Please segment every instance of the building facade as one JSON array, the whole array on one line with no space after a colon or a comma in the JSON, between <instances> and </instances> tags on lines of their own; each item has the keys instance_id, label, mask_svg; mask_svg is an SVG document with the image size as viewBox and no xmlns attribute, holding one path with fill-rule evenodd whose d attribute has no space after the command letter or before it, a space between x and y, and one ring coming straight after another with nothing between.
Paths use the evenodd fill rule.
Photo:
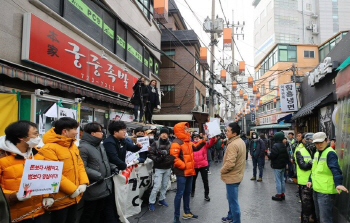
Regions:
<instances>
[{"instance_id":1,"label":"building facade","mask_svg":"<svg viewBox=\"0 0 350 223\"><path fill-rule=\"evenodd\" d=\"M132 121L132 106L128 101L133 94L132 85L141 77L159 80L160 54L145 44L135 30L142 34L159 49L160 47L161 31L152 16L153 6L149 1L141 5L127 0L115 1L98 1L38 0L28 1L4 0L0 9L1 18L0 43L1 50L0 55L0 80L2 92L7 95L16 93L18 112L17 118L30 120L40 125L40 135L52 127L52 122L61 116L69 116L75 118L82 124L98 120L106 129L109 120L117 120ZM9 121L5 120L2 125L7 126Z\"/></svg>"}]
</instances>

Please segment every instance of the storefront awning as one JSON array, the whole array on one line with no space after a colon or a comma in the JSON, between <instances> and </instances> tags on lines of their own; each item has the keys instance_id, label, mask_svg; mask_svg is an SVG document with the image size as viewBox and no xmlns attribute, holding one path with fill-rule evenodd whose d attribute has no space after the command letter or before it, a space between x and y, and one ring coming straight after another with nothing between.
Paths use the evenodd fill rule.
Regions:
<instances>
[{"instance_id":1,"label":"storefront awning","mask_svg":"<svg viewBox=\"0 0 350 223\"><path fill-rule=\"evenodd\" d=\"M267 129L282 128L287 128L291 127L291 124L289 123L285 123L287 124L278 124L264 125L251 127L251 129Z\"/></svg>"},{"instance_id":2,"label":"storefront awning","mask_svg":"<svg viewBox=\"0 0 350 223\"><path fill-rule=\"evenodd\" d=\"M193 119L192 114L160 114L158 115L153 115L153 120L158 121L193 121Z\"/></svg>"},{"instance_id":3,"label":"storefront awning","mask_svg":"<svg viewBox=\"0 0 350 223\"><path fill-rule=\"evenodd\" d=\"M292 118L293 114L289 114L277 120L277 123L279 123L283 121L286 123L290 122L291 118Z\"/></svg>"},{"instance_id":4,"label":"storefront awning","mask_svg":"<svg viewBox=\"0 0 350 223\"><path fill-rule=\"evenodd\" d=\"M320 97L304 106L292 117L292 120L295 120L299 118L303 117L307 115L312 114L312 110L317 106L332 93L327 93L327 94Z\"/></svg>"},{"instance_id":5,"label":"storefront awning","mask_svg":"<svg viewBox=\"0 0 350 223\"><path fill-rule=\"evenodd\" d=\"M52 78L44 76L40 74L33 72L29 72L4 64L0 63L0 73L12 78L18 78L24 81L29 81L35 84L40 84L40 85L58 89L72 93L77 94L88 97L118 105L132 108L133 105L116 97L107 96L98 91L89 90L82 87L77 86L73 84L70 84L60 80L56 80Z\"/></svg>"}]
</instances>

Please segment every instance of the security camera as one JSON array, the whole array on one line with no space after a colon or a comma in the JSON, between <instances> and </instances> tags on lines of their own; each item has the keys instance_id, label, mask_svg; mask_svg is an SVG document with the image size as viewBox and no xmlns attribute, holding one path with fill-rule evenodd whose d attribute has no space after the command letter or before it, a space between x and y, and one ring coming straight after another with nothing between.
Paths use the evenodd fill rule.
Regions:
<instances>
[{"instance_id":1,"label":"security camera","mask_svg":"<svg viewBox=\"0 0 350 223\"><path fill-rule=\"evenodd\" d=\"M35 91L35 95L41 96L44 95L45 91L40 89L36 89Z\"/></svg>"},{"instance_id":2,"label":"security camera","mask_svg":"<svg viewBox=\"0 0 350 223\"><path fill-rule=\"evenodd\" d=\"M80 103L86 98L84 97L80 98L75 98L75 103Z\"/></svg>"}]
</instances>

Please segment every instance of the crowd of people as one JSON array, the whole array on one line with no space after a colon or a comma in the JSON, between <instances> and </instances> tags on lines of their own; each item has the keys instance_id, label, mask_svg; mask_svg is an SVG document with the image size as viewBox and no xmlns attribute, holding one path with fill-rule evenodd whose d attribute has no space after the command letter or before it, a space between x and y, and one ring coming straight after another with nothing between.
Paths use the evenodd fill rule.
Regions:
<instances>
[{"instance_id":1,"label":"crowd of people","mask_svg":"<svg viewBox=\"0 0 350 223\"><path fill-rule=\"evenodd\" d=\"M75 143L79 125L73 118L63 117L54 122L54 126L41 137L44 145L40 148L36 147L41 140L36 124L29 121L18 121L9 125L5 130L5 135L0 138L0 222L42 223L44 212L50 213L50 222L57 223L94 222L120 222L115 203L114 185L111 176L127 169L126 152L139 152L143 145L136 140L140 137L148 137L150 147L148 151L140 152L138 159L131 164L143 163L148 159L153 160L154 176L154 183L148 199L148 209L155 212L156 204L168 207L166 193L171 174L176 175L176 194L173 202L174 208L173 223L181 223L180 219L197 219L198 215L191 212L190 199L195 196L197 175L201 174L204 190L203 199L210 203L208 174L211 161L222 164L220 171L222 181L225 183L228 203L228 214L221 219L222 222L241 222L241 214L238 199L238 189L244 175L246 162L249 152L253 163L253 176L251 180L262 182L266 156L268 158L275 175L277 194L271 197L275 201L285 201L285 183L296 177L301 203L301 222L332 222L332 201L337 193L349 191L341 184L343 179L337 156L325 133L306 134L298 133L296 140L291 132L287 139L282 131L275 133L273 138L267 139L264 134L251 133L250 138L241 133L240 126L236 123L230 123L222 134L208 138L204 133L190 132L188 122L180 122L172 129L164 127L159 130L145 130L141 127L135 128L128 137L126 125L123 121L112 121L108 127L109 137L104 137L101 124L94 122L86 124L83 128L83 133L78 147ZM26 159L63 162L62 176L58 193L31 196L31 191L18 193ZM78 205L83 199L84 203L82 214L78 217ZM183 212L181 217L180 212L181 200L183 204Z\"/></svg>"}]
</instances>

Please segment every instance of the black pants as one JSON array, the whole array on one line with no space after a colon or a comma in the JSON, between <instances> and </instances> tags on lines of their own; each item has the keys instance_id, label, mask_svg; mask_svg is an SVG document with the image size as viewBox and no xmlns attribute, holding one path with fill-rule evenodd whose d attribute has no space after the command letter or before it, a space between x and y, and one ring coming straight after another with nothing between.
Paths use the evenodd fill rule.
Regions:
<instances>
[{"instance_id":1,"label":"black pants","mask_svg":"<svg viewBox=\"0 0 350 223\"><path fill-rule=\"evenodd\" d=\"M196 181L199 171L201 174L201 175L204 187L205 192L205 196L207 196L209 195L209 191L208 174L208 169L207 167L204 167L200 168L195 168L196 175L193 176L192 185L192 193L196 192L195 191L196 183Z\"/></svg>"},{"instance_id":2,"label":"black pants","mask_svg":"<svg viewBox=\"0 0 350 223\"><path fill-rule=\"evenodd\" d=\"M106 198L102 198L102 199L91 201L87 201L85 200L84 204L84 208L80 221L80 223L95 223L104 222L100 219L103 210L105 206Z\"/></svg>"},{"instance_id":3,"label":"black pants","mask_svg":"<svg viewBox=\"0 0 350 223\"><path fill-rule=\"evenodd\" d=\"M26 219L18 222L23 223L42 223L42 216L38 216L33 219L33 218Z\"/></svg>"},{"instance_id":4,"label":"black pants","mask_svg":"<svg viewBox=\"0 0 350 223\"><path fill-rule=\"evenodd\" d=\"M51 213L51 223L74 223L76 222L78 206L79 205L76 204L69 206L59 210L53 211Z\"/></svg>"},{"instance_id":5,"label":"black pants","mask_svg":"<svg viewBox=\"0 0 350 223\"><path fill-rule=\"evenodd\" d=\"M316 215L315 212L315 208L313 198L313 190L305 185L299 185L300 191L300 195L302 208L301 215L301 223L308 223L310 222L310 218L314 219L314 222L317 223Z\"/></svg>"},{"instance_id":6,"label":"black pants","mask_svg":"<svg viewBox=\"0 0 350 223\"><path fill-rule=\"evenodd\" d=\"M150 122L151 124L153 113L153 111L156 106L156 105L149 103L147 103L146 108L145 115L146 121Z\"/></svg>"},{"instance_id":7,"label":"black pants","mask_svg":"<svg viewBox=\"0 0 350 223\"><path fill-rule=\"evenodd\" d=\"M105 203L105 207L102 212L103 218L103 223L117 223L121 221L119 221L119 217L118 215L115 201L115 197L114 193L106 197Z\"/></svg>"}]
</instances>

